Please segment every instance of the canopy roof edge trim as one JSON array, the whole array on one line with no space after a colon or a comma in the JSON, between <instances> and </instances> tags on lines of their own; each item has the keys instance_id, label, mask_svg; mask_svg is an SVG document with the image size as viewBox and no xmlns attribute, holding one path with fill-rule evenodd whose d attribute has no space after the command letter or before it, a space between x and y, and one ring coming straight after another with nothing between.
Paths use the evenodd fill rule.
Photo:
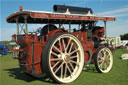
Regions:
<instances>
[{"instance_id":1,"label":"canopy roof edge trim","mask_svg":"<svg viewBox=\"0 0 128 85\"><path fill-rule=\"evenodd\" d=\"M45 23L50 20L53 20L58 22L55 23L59 23L59 21L56 20L60 20L60 21L62 20L69 21L73 20L77 22L78 21L114 21L117 19L114 17L108 17L100 16L92 15L86 14L88 15L73 14L59 13L46 12L32 11L22 11L14 13L7 17L7 19L6 19L8 23L16 23L16 19L18 18L19 23L23 23L24 21L24 16L28 16L27 20L29 24L30 23ZM42 20L44 19L45 21Z\"/></svg>"}]
</instances>

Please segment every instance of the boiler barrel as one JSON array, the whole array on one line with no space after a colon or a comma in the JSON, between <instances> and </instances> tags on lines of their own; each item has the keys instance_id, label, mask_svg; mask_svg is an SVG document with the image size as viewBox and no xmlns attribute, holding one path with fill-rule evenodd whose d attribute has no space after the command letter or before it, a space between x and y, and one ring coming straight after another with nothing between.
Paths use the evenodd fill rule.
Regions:
<instances>
[{"instance_id":1,"label":"boiler barrel","mask_svg":"<svg viewBox=\"0 0 128 85\"><path fill-rule=\"evenodd\" d=\"M90 11L91 14L93 14L93 12L91 8L84 8L71 6L59 5L54 5L53 8L54 12L65 13L67 10L68 9L71 14L86 14Z\"/></svg>"}]
</instances>

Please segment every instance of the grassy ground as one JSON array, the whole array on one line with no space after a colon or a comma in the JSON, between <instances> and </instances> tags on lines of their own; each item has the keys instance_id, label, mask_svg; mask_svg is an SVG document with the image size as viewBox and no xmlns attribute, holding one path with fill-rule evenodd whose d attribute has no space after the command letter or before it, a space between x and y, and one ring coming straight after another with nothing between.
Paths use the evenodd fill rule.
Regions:
<instances>
[{"instance_id":1,"label":"grassy ground","mask_svg":"<svg viewBox=\"0 0 128 85\"><path fill-rule=\"evenodd\" d=\"M89 70L85 72L85 71L82 72L79 78L75 81L69 84L64 84L67 85L128 85L128 60L121 60L120 57L123 53L128 53L128 51L121 49L123 50L119 49L115 51L114 56L114 63L112 71L106 74L102 74L98 73L97 72L94 68L92 71L92 68ZM46 80L41 79L41 80L33 78L24 74L20 69L18 65L18 64L17 60L15 60L11 58L11 54L10 54L6 56L0 56L0 85L48 85L50 84L53 85L57 84L50 81L52 80L44 79ZM94 67L93 65L92 67Z\"/></svg>"}]
</instances>

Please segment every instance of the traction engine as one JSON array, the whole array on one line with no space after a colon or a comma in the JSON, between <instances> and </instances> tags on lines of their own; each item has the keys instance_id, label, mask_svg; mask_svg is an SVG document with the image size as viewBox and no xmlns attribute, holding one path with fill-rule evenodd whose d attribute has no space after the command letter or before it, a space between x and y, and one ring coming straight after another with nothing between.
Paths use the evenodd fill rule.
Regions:
<instances>
[{"instance_id":1,"label":"traction engine","mask_svg":"<svg viewBox=\"0 0 128 85\"><path fill-rule=\"evenodd\" d=\"M115 17L104 17L93 15L93 13L92 9L88 8L84 8L76 7L61 5L54 5L53 10L54 8L54 12L50 12L30 11L25 11L21 8L20 11L13 14L8 17L7 18L7 22L10 23L16 23L17 27L17 34L12 35L12 39L21 47L14 49L13 57L17 59L18 59L20 67L22 71L34 77L41 78L49 77L55 81L59 83L69 83L77 79L79 76L81 72L87 65L91 64L95 64L96 69L100 73L107 73L111 70L113 63L113 56L111 51L110 48L105 45L107 43L102 43L102 38L106 38L106 24L107 21L115 21ZM28 32L28 24L43 24L43 27L38 28L37 31L33 32ZM96 26L97 21L104 21L105 25L104 27ZM77 30L76 28L72 29L71 25L75 25L73 24L78 25L78 26ZM69 29L64 28L65 23L69 25ZM20 34L20 30L24 32L24 34ZM19 25L23 23L25 27Z\"/></svg>"}]
</instances>

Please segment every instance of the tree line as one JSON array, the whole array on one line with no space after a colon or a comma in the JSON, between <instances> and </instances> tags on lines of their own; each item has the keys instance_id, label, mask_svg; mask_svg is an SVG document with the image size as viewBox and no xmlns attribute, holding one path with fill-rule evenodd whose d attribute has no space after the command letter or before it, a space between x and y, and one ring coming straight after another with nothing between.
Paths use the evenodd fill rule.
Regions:
<instances>
[{"instance_id":1,"label":"tree line","mask_svg":"<svg viewBox=\"0 0 128 85\"><path fill-rule=\"evenodd\" d=\"M120 35L122 41L123 40L128 40L128 33L124 33L126 34Z\"/></svg>"}]
</instances>

